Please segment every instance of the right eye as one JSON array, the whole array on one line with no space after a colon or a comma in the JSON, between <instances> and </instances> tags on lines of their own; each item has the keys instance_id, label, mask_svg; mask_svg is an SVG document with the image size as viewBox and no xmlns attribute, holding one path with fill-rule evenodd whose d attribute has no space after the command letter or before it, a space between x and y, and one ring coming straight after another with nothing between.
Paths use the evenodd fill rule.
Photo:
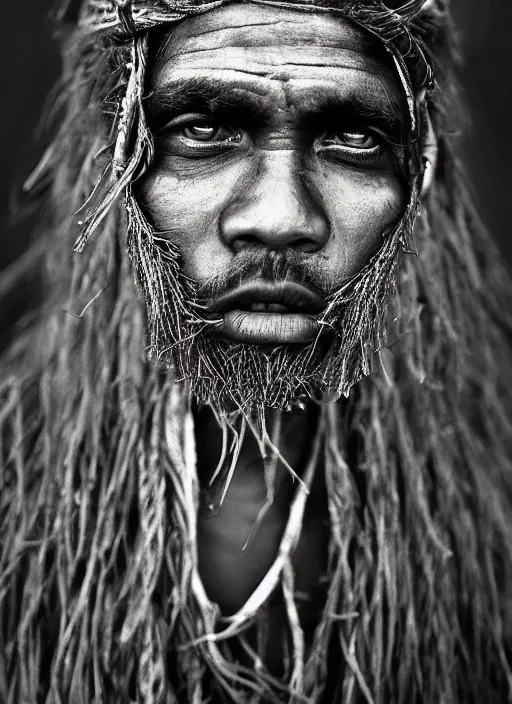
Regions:
<instances>
[{"instance_id":1,"label":"right eye","mask_svg":"<svg viewBox=\"0 0 512 704\"><path fill-rule=\"evenodd\" d=\"M220 154L241 144L243 140L243 133L237 127L220 123L205 115L192 114L190 115L182 115L170 121L160 132L158 138L163 147L165 152L183 157L198 158L213 156Z\"/></svg>"}]
</instances>

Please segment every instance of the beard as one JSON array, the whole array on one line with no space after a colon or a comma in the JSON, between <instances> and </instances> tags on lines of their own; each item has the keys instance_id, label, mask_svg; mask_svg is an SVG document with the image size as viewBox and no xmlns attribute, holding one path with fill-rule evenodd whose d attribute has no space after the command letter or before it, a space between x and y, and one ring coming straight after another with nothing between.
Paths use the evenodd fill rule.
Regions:
<instances>
[{"instance_id":1,"label":"beard","mask_svg":"<svg viewBox=\"0 0 512 704\"><path fill-rule=\"evenodd\" d=\"M334 291L327 291L325 281L307 266L307 256L288 251L276 256L265 250L238 252L229 271L200 285L183 274L179 249L167 239L154 232L132 197L128 203L128 250L138 286L145 300L149 358L165 371L172 371L177 381L185 382L199 405L207 404L222 414L240 410L247 416L268 407L288 411L312 398L333 400L343 395L348 396L352 386L372 371L372 358L385 342L386 313L395 282L397 267L407 228L407 217L384 236L380 249L364 268ZM208 314L210 301L247 281L256 279L274 283L289 281L307 286L326 300L325 310L317 316L318 332L315 340L305 345L289 344L258 345L230 341L214 335L219 321Z\"/></svg>"}]
</instances>

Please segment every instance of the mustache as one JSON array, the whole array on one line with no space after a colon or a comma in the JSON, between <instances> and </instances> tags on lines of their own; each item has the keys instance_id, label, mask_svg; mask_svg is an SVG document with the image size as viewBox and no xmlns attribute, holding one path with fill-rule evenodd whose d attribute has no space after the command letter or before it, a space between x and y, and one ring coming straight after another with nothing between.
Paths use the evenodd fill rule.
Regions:
<instances>
[{"instance_id":1,"label":"mustache","mask_svg":"<svg viewBox=\"0 0 512 704\"><path fill-rule=\"evenodd\" d=\"M321 274L310 269L306 264L304 255L288 250L279 251L263 249L258 251L252 250L242 250L233 260L227 271L200 283L196 283L198 299L202 302L206 303L237 288L245 282L257 280L273 283L288 281L305 286L323 298L327 297L329 293L326 279Z\"/></svg>"}]
</instances>

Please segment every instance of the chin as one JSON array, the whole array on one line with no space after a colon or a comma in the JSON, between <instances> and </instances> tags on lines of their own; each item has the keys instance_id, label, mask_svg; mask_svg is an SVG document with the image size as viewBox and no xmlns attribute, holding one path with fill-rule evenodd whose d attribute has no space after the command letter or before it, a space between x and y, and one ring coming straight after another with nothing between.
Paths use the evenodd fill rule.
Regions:
<instances>
[{"instance_id":1,"label":"chin","mask_svg":"<svg viewBox=\"0 0 512 704\"><path fill-rule=\"evenodd\" d=\"M354 360L353 350L346 354L341 346L342 339L331 332L316 335L316 339L308 344L246 344L204 334L197 335L172 346L167 352L152 355L153 361L165 371L173 373L177 381L186 384L191 395L199 405L209 405L218 413L223 415L237 411L247 416L253 416L268 408L289 411L297 407L302 408L311 400L321 401L327 396L331 401L340 395L340 380L344 379L347 392L362 376L360 360ZM361 346L357 345L357 351L361 356Z\"/></svg>"}]
</instances>

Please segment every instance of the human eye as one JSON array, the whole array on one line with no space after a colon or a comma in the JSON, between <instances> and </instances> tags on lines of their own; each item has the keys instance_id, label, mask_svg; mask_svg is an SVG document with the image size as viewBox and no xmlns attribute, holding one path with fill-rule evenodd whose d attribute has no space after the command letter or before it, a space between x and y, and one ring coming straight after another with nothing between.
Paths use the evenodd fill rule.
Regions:
<instances>
[{"instance_id":1,"label":"human eye","mask_svg":"<svg viewBox=\"0 0 512 704\"><path fill-rule=\"evenodd\" d=\"M239 128L222 122L208 116L199 114L186 114L175 118L160 129L156 139L158 146L166 153L191 158L202 158L224 153L242 144L244 135Z\"/></svg>"},{"instance_id":2,"label":"human eye","mask_svg":"<svg viewBox=\"0 0 512 704\"><path fill-rule=\"evenodd\" d=\"M373 165L377 166L385 152L384 137L372 129L364 127L352 127L347 129L326 132L317 141L315 148L316 152L333 159L360 166Z\"/></svg>"}]
</instances>

